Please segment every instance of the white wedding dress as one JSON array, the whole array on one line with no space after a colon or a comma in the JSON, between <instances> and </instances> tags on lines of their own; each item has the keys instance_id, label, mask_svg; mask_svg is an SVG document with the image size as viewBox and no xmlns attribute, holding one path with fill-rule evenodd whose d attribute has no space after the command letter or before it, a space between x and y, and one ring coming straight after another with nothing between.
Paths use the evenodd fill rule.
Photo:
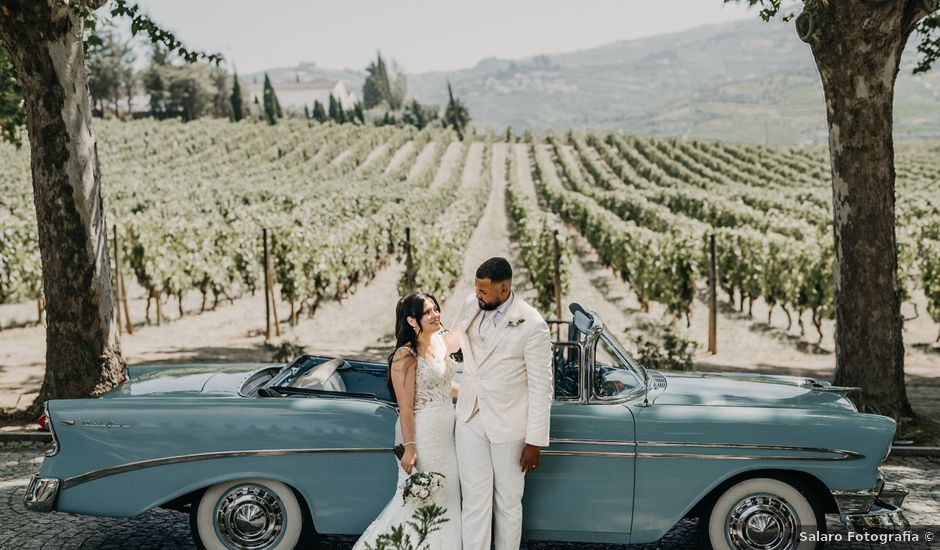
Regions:
<instances>
[{"instance_id":1,"label":"white wedding dress","mask_svg":"<svg viewBox=\"0 0 940 550\"><path fill-rule=\"evenodd\" d=\"M461 523L460 490L454 433L455 417L451 394L451 386L455 376L456 364L449 356L439 363L430 362L420 356L417 360L415 403L415 439L417 456L416 471L441 473L445 476L442 485L428 501L445 508L447 521L424 542L432 550L459 550L461 546ZM354 550L365 549L366 542L375 548L376 539L380 534L390 533L393 527L403 525L413 545L417 545L417 535L407 524L422 503L403 502L402 488L408 476L399 465L397 488L389 503L363 534L354 546Z\"/></svg>"}]
</instances>

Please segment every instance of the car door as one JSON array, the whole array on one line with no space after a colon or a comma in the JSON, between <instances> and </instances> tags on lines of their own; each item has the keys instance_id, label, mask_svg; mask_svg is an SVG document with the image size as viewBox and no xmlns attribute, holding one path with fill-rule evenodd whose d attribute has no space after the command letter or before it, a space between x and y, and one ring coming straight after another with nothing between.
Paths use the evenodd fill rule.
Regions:
<instances>
[{"instance_id":1,"label":"car door","mask_svg":"<svg viewBox=\"0 0 940 550\"><path fill-rule=\"evenodd\" d=\"M556 393L552 408L550 446L542 450L541 464L535 472L527 474L524 502L524 529L527 538L537 539L628 543L631 526L634 489L635 452L635 428L633 414L620 399L608 399L584 388L581 382L574 392L571 385L562 385L563 371L558 366L559 356L572 363L583 347L566 344L569 348L565 354L556 354ZM587 350L587 358L592 365L596 354L610 364L609 355L604 348L598 352Z\"/></svg>"}]
</instances>

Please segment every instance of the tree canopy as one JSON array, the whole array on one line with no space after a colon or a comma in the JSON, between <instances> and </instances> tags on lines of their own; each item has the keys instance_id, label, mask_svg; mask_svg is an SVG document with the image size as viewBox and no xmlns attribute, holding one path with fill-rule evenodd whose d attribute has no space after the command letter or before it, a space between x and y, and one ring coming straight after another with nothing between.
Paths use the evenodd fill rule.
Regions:
<instances>
[{"instance_id":1,"label":"tree canopy","mask_svg":"<svg viewBox=\"0 0 940 550\"><path fill-rule=\"evenodd\" d=\"M366 70L368 75L363 86L363 102L366 110L380 105L384 100L390 110L399 110L404 106L407 95L407 81L405 76L392 61L391 70L379 52L376 60L370 63Z\"/></svg>"},{"instance_id":2,"label":"tree canopy","mask_svg":"<svg viewBox=\"0 0 940 550\"><path fill-rule=\"evenodd\" d=\"M908 10L920 10L930 14L918 21L912 30L918 37L917 51L921 55L912 73L917 74L929 71L940 56L940 14L937 0L902 0L908 3ZM723 0L724 3L744 3L751 7L760 7L759 16L767 22L779 15L786 22L795 18L800 19L795 12L790 11L782 12L782 0ZM807 17L801 21L797 21L797 29L801 35L808 34L812 21L807 12ZM814 4L819 0L803 0L803 4L809 6Z\"/></svg>"}]
</instances>

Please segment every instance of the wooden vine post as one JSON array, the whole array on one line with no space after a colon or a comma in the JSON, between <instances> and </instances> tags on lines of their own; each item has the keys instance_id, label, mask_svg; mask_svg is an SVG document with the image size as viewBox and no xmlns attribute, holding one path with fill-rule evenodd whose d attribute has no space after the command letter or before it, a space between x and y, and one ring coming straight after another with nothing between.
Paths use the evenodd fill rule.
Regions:
<instances>
[{"instance_id":1,"label":"wooden vine post","mask_svg":"<svg viewBox=\"0 0 940 550\"><path fill-rule=\"evenodd\" d=\"M708 340L708 351L713 354L717 354L717 277L716 254L716 243L714 233L709 237L709 317Z\"/></svg>"}]
</instances>

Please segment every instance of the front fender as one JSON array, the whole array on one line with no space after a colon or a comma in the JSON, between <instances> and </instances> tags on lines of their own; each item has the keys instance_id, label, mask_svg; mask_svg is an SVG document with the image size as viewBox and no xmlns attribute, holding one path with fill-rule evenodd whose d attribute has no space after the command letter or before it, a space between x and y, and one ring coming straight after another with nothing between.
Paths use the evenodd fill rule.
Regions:
<instances>
[{"instance_id":1,"label":"front fender","mask_svg":"<svg viewBox=\"0 0 940 550\"><path fill-rule=\"evenodd\" d=\"M895 422L887 417L863 414L831 414L795 409L655 405L647 408L634 408L637 428L637 447L635 509L631 544L651 542L659 539L713 489L732 477L760 470L791 471L810 475L821 481L829 490L848 490L871 489L877 480L878 466L884 459L895 431Z\"/></svg>"}]
</instances>

